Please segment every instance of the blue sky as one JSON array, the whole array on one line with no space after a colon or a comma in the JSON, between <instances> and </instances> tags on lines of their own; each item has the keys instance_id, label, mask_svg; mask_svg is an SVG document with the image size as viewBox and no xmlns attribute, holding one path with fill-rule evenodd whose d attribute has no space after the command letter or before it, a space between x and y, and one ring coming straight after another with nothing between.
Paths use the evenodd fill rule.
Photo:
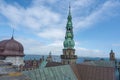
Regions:
<instances>
[{"instance_id":1,"label":"blue sky","mask_svg":"<svg viewBox=\"0 0 120 80\"><path fill-rule=\"evenodd\" d=\"M65 28L67 20L69 2L71 2L71 6L72 18L74 30L74 39L76 44L75 48L76 50L76 54L79 56L100 57L109 57L109 53L112 48L117 58L120 58L120 6L120 1L118 0L0 0L0 40L2 40L11 38L13 28L15 29L15 33L14 35L15 39L23 44L25 50L24 51L25 54L39 54L44 55L42 54L47 54L51 51L53 55L60 55L62 54L63 44L65 33Z\"/></svg>"}]
</instances>

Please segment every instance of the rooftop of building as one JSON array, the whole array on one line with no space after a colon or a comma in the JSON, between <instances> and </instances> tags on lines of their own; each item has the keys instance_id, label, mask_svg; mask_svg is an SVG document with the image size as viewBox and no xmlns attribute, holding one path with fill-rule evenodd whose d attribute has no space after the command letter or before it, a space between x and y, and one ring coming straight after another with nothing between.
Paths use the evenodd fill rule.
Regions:
<instances>
[{"instance_id":1,"label":"rooftop of building","mask_svg":"<svg viewBox=\"0 0 120 80\"><path fill-rule=\"evenodd\" d=\"M80 64L89 65L98 66L101 67L99 66L104 67L115 67L115 62L113 61L108 61L102 60L99 60L95 61L86 61Z\"/></svg>"},{"instance_id":2,"label":"rooftop of building","mask_svg":"<svg viewBox=\"0 0 120 80\"><path fill-rule=\"evenodd\" d=\"M78 64L74 65L71 65L72 69L77 77L78 79L79 80L115 80L115 69L113 67L109 67L97 66L89 65Z\"/></svg>"},{"instance_id":3,"label":"rooftop of building","mask_svg":"<svg viewBox=\"0 0 120 80\"><path fill-rule=\"evenodd\" d=\"M12 38L10 39L0 41L0 56L24 56L24 49L22 44L14 39L14 37L10 37Z\"/></svg>"},{"instance_id":4,"label":"rooftop of building","mask_svg":"<svg viewBox=\"0 0 120 80\"><path fill-rule=\"evenodd\" d=\"M23 75L24 73L25 75L30 77L32 80L36 80L34 79L38 80L40 79L41 80L45 79L48 80L115 80L115 69L112 67L110 67L97 66L89 65L79 64L76 64L72 65L65 65L50 67L40 68L32 70L27 71L23 71Z\"/></svg>"},{"instance_id":5,"label":"rooftop of building","mask_svg":"<svg viewBox=\"0 0 120 80\"><path fill-rule=\"evenodd\" d=\"M27 71L23 71L23 75L24 74L28 76L33 80L36 80L34 79L39 80L77 80L77 78L69 65L62 65L64 66L50 67L39 69L38 69Z\"/></svg>"}]
</instances>

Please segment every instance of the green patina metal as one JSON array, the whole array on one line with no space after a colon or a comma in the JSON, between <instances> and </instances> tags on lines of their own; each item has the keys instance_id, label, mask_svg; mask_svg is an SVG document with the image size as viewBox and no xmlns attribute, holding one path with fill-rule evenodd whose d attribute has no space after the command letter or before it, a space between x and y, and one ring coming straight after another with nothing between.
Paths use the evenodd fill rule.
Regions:
<instances>
[{"instance_id":1,"label":"green patina metal","mask_svg":"<svg viewBox=\"0 0 120 80\"><path fill-rule=\"evenodd\" d=\"M39 66L40 69L41 67L41 69L45 67L47 63L47 61L45 59L44 62L43 60Z\"/></svg>"},{"instance_id":2,"label":"green patina metal","mask_svg":"<svg viewBox=\"0 0 120 80\"><path fill-rule=\"evenodd\" d=\"M73 39L74 36L73 33L72 18L71 13L70 9L71 11L71 7L69 5L69 12L67 20L68 20L67 23L66 27L66 31L65 40L63 44L64 44L64 49L72 48L73 49L75 45L75 43Z\"/></svg>"},{"instance_id":3,"label":"green patina metal","mask_svg":"<svg viewBox=\"0 0 120 80\"><path fill-rule=\"evenodd\" d=\"M49 67L41 69L38 68L38 69L27 71L23 71L23 75L24 74L29 77L32 79L30 80L78 80L74 73L69 65L63 65L63 66Z\"/></svg>"}]
</instances>

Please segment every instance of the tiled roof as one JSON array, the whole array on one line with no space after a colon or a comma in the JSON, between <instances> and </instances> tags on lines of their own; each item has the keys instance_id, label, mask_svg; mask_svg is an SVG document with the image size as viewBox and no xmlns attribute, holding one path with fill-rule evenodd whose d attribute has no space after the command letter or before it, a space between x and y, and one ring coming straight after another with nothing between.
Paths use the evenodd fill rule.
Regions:
<instances>
[{"instance_id":1,"label":"tiled roof","mask_svg":"<svg viewBox=\"0 0 120 80\"><path fill-rule=\"evenodd\" d=\"M81 64L91 65L96 66L109 67L115 67L115 62L111 61L87 61L89 62L84 62Z\"/></svg>"},{"instance_id":2,"label":"tiled roof","mask_svg":"<svg viewBox=\"0 0 120 80\"><path fill-rule=\"evenodd\" d=\"M115 72L113 67L105 67L95 66L89 65L77 64L75 65L71 65L72 68L74 72L78 79L79 80L115 80Z\"/></svg>"},{"instance_id":3,"label":"tiled roof","mask_svg":"<svg viewBox=\"0 0 120 80\"><path fill-rule=\"evenodd\" d=\"M41 69L37 69L28 71L23 71L23 75L24 74L30 77L31 79L32 80L78 80L75 75L70 66L68 65L63 65L65 66L50 67L45 68Z\"/></svg>"}]
</instances>

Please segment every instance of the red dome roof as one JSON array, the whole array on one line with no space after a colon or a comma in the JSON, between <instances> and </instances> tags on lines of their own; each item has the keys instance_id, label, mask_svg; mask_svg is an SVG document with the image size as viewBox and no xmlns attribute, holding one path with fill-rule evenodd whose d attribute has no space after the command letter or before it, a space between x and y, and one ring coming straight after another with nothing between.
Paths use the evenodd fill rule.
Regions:
<instances>
[{"instance_id":1,"label":"red dome roof","mask_svg":"<svg viewBox=\"0 0 120 80\"><path fill-rule=\"evenodd\" d=\"M14 40L13 36L11 39L7 40L0 41L0 56L24 56L24 50L22 44L15 40Z\"/></svg>"}]
</instances>

